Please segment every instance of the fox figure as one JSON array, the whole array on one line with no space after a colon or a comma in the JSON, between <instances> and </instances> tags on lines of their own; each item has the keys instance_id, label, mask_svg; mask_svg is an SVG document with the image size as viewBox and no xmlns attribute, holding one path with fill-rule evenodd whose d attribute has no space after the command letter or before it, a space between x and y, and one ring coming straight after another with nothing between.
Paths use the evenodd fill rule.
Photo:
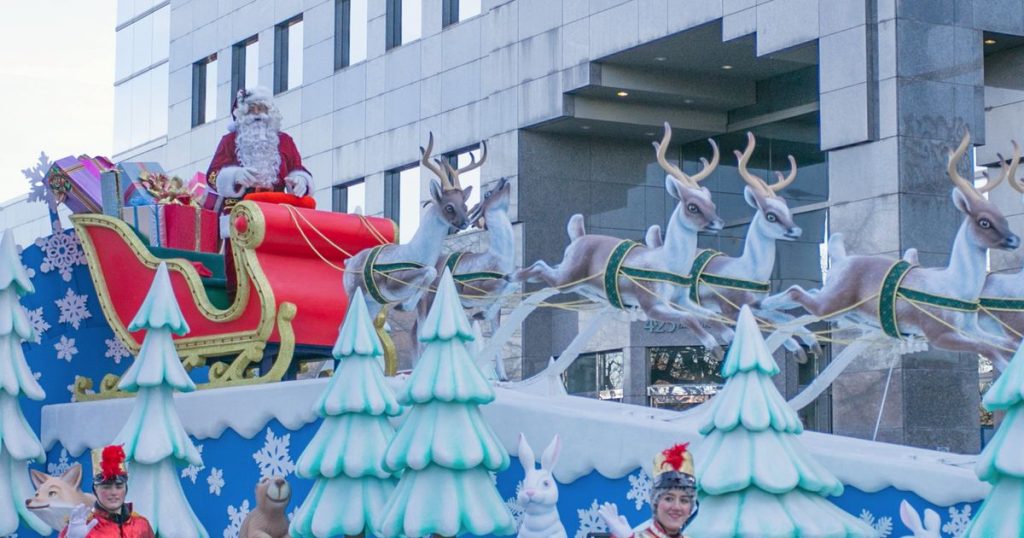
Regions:
<instances>
[{"instance_id":1,"label":"fox figure","mask_svg":"<svg viewBox=\"0 0 1024 538\"><path fill-rule=\"evenodd\" d=\"M66 525L71 512L75 507L81 504L92 506L95 502L95 497L80 490L82 478L82 464L75 463L60 476L54 476L35 470L31 470L31 478L34 485L37 489L35 495L25 501L27 508L49 526L58 531L62 530Z\"/></svg>"}]
</instances>

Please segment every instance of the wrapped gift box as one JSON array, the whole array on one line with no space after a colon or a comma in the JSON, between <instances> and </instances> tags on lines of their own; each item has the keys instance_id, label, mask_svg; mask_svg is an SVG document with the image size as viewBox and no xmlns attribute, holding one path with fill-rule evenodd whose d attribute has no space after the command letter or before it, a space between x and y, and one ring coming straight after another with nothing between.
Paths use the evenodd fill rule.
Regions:
<instances>
[{"instance_id":1,"label":"wrapped gift box","mask_svg":"<svg viewBox=\"0 0 1024 538\"><path fill-rule=\"evenodd\" d=\"M101 181L100 177L102 173L114 168L113 164L103 156L94 158L87 155L77 157L66 157L55 162L51 167L46 177L46 182L58 203L63 203L75 213L101 213L102 207Z\"/></svg>"},{"instance_id":2,"label":"wrapped gift box","mask_svg":"<svg viewBox=\"0 0 1024 538\"><path fill-rule=\"evenodd\" d=\"M140 184L140 179L147 174L165 174L159 163L151 162L122 162L117 165L118 174L117 187L120 192L120 198L123 206L143 206L156 204L156 199Z\"/></svg>"},{"instance_id":3,"label":"wrapped gift box","mask_svg":"<svg viewBox=\"0 0 1024 538\"><path fill-rule=\"evenodd\" d=\"M205 173L197 171L190 181L188 187L197 205L208 210L219 212L222 206L221 199L216 191L211 188L208 184Z\"/></svg>"},{"instance_id":4,"label":"wrapped gift box","mask_svg":"<svg viewBox=\"0 0 1024 538\"><path fill-rule=\"evenodd\" d=\"M219 252L218 214L210 210L182 204L168 204L166 205L128 206L121 208L121 218L129 223L141 234L147 238L152 246L206 252Z\"/></svg>"}]
</instances>

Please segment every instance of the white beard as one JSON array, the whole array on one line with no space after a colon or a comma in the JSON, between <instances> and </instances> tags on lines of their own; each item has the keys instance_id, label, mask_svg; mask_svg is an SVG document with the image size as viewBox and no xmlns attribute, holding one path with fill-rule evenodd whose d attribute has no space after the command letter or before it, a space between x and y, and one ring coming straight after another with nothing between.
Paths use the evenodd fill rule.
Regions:
<instances>
[{"instance_id":1,"label":"white beard","mask_svg":"<svg viewBox=\"0 0 1024 538\"><path fill-rule=\"evenodd\" d=\"M279 129L278 122L273 120L268 114L251 114L243 116L238 122L236 141L236 156L242 166L248 168L253 172L255 179L250 187L272 188L277 181L281 160L279 149Z\"/></svg>"}]
</instances>

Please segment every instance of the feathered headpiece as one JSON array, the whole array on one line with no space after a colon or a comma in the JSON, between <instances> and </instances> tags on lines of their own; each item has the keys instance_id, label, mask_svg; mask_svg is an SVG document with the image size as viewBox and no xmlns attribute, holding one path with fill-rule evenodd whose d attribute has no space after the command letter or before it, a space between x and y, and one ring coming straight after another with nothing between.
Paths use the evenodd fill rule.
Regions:
<instances>
[{"instance_id":1,"label":"feathered headpiece","mask_svg":"<svg viewBox=\"0 0 1024 538\"><path fill-rule=\"evenodd\" d=\"M652 502L656 501L660 494L671 489L695 490L694 465L692 455L687 449L689 443L681 443L673 446L659 453L654 460L652 492Z\"/></svg>"},{"instance_id":2,"label":"feathered headpiece","mask_svg":"<svg viewBox=\"0 0 1024 538\"><path fill-rule=\"evenodd\" d=\"M92 454L94 475L94 485L124 483L127 481L128 473L125 465L126 455L121 445L111 445L99 450L93 450Z\"/></svg>"}]
</instances>

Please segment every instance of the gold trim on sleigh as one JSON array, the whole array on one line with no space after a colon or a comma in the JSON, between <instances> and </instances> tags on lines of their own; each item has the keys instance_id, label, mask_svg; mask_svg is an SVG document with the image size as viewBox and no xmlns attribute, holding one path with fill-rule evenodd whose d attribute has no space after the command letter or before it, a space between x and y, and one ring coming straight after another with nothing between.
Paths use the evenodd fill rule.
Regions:
<instances>
[{"instance_id":1,"label":"gold trim on sleigh","mask_svg":"<svg viewBox=\"0 0 1024 538\"><path fill-rule=\"evenodd\" d=\"M243 233L231 226L231 239L236 262L235 266L238 288L234 302L226 309L218 309L209 300L196 268L184 258L159 259L150 252L127 223L117 218L98 214L74 214L71 219L81 243L102 311L117 338L135 356L141 348L119 318L112 302L95 247L86 229L90 226L107 228L118 234L140 263L155 271L161 262L184 277L193 301L202 316L211 321L224 322L235 320L245 312L254 290L261 306L260 319L255 329L208 336L179 338L175 340L175 347L186 370L206 366L209 359L235 355L230 361L210 364L209 382L197 385L198 389L257 384L280 381L291 365L295 346L295 338L291 323L297 312L296 306L288 301L277 307L273 291L260 266L255 250L264 240L265 224L262 212L251 202L241 202L232 209L230 221L245 217L249 225ZM83 401L132 396L116 389L119 377L109 373L102 379L98 393L88 393L93 387L93 380L77 375L74 386L75 401ZM275 320L280 338L278 354L268 372L257 377L254 370L262 358L268 340L273 332Z\"/></svg>"}]
</instances>

